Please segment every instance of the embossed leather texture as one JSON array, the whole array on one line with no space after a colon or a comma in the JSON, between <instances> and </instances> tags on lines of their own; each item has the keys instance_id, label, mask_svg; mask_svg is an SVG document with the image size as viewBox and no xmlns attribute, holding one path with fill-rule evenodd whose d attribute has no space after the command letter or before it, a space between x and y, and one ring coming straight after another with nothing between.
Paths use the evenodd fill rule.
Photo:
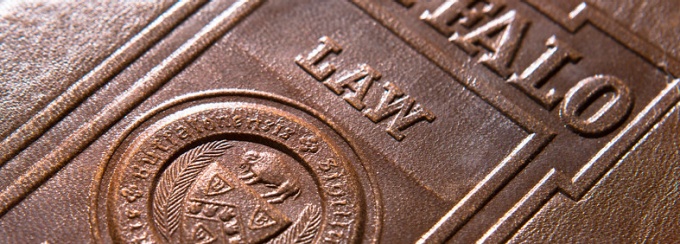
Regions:
<instances>
[{"instance_id":1,"label":"embossed leather texture","mask_svg":"<svg viewBox=\"0 0 680 244\"><path fill-rule=\"evenodd\" d=\"M556 243L680 243L680 45L680 1L655 0L348 0L0 1L0 243Z\"/></svg>"}]
</instances>

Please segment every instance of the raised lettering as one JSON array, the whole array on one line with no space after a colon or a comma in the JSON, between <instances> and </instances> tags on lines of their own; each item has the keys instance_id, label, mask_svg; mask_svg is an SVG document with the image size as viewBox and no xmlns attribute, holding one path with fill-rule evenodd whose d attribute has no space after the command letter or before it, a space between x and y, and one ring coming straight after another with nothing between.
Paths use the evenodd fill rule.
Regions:
<instances>
[{"instance_id":1,"label":"raised lettering","mask_svg":"<svg viewBox=\"0 0 680 244\"><path fill-rule=\"evenodd\" d=\"M331 63L327 63L319 64L329 53L337 53L341 51L340 45L324 35L320 40L321 44L314 49L307 57L299 55L295 58L295 62L303 69L312 75L318 80L323 82L326 87L338 95L343 95L343 99L356 109L360 111L375 123L382 121L386 118L396 114L394 120L388 124L386 131L393 137L399 141L403 140L404 136L401 132L417 122L424 120L431 122L436 118L430 111L424 108L409 96L406 95L393 84L388 82L384 86L387 91L384 94L377 107L372 109L365 109L366 105L363 101L372 85L375 82L382 77L380 73L366 64L361 64L357 70L351 71L336 79L326 80L336 69ZM251 124L257 122L252 120L247 121Z\"/></svg>"},{"instance_id":2,"label":"raised lettering","mask_svg":"<svg viewBox=\"0 0 680 244\"><path fill-rule=\"evenodd\" d=\"M330 158L329 160L323 161L319 163L319 169L320 169L325 172L329 171L331 169L338 166L338 165L335 159Z\"/></svg>"},{"instance_id":3,"label":"raised lettering","mask_svg":"<svg viewBox=\"0 0 680 244\"><path fill-rule=\"evenodd\" d=\"M335 243L341 243L342 241L343 234L341 230L340 232L333 230L330 231L326 233L328 234L324 237L324 242Z\"/></svg>"},{"instance_id":4,"label":"raised lettering","mask_svg":"<svg viewBox=\"0 0 680 244\"><path fill-rule=\"evenodd\" d=\"M338 54L342 49L340 45L329 37L324 36L319 39L320 44L311 52L307 56L299 55L295 58L295 62L307 72L320 82L325 79L335 71L336 69L334 65L330 63L321 63L322 60L331 53Z\"/></svg>"},{"instance_id":5,"label":"raised lettering","mask_svg":"<svg viewBox=\"0 0 680 244\"><path fill-rule=\"evenodd\" d=\"M528 95L544 107L551 110L562 98L562 94L558 93L555 89L539 89L546 83L549 76L555 73L568 62L576 62L581 58L581 54L572 48L567 44L556 39L554 35L548 39L546 43L548 50L544 53L518 76L517 74L513 74L507 81Z\"/></svg>"},{"instance_id":6,"label":"raised lettering","mask_svg":"<svg viewBox=\"0 0 680 244\"><path fill-rule=\"evenodd\" d=\"M135 218L140 217L141 213L140 211L131 209L126 209L124 213L127 218L131 219Z\"/></svg>"},{"instance_id":7,"label":"raised lettering","mask_svg":"<svg viewBox=\"0 0 680 244\"><path fill-rule=\"evenodd\" d=\"M198 119L193 117L188 117L190 118L186 118L184 121L188 126L190 128L197 132L199 134L203 133L203 130L201 130L200 124Z\"/></svg>"},{"instance_id":8,"label":"raised lettering","mask_svg":"<svg viewBox=\"0 0 680 244\"><path fill-rule=\"evenodd\" d=\"M216 129L216 128L213 121L208 117L204 117L202 121L203 123L203 127L205 130L212 131Z\"/></svg>"},{"instance_id":9,"label":"raised lettering","mask_svg":"<svg viewBox=\"0 0 680 244\"><path fill-rule=\"evenodd\" d=\"M620 80L617 77L597 75L582 80L567 92L564 103L560 110L560 116L565 124L577 133L596 136L607 132L612 129L622 121L629 113L633 103L633 97L628 87ZM598 99L604 97L609 93L615 94L612 98L591 116L587 118L583 118L582 113Z\"/></svg>"},{"instance_id":10,"label":"raised lettering","mask_svg":"<svg viewBox=\"0 0 680 244\"><path fill-rule=\"evenodd\" d=\"M274 125L276 123L270 120L266 119L266 120L260 122L259 130L260 129L261 131L268 132Z\"/></svg>"},{"instance_id":11,"label":"raised lettering","mask_svg":"<svg viewBox=\"0 0 680 244\"><path fill-rule=\"evenodd\" d=\"M497 0L486 0L486 1L481 8L471 8L481 1L477 0L445 0L433 13L427 10L423 12L420 18L433 27L438 31L446 36L449 36L455 33L455 24L459 24L467 28L474 26L476 24L486 16L493 16L504 6Z\"/></svg>"},{"instance_id":12,"label":"raised lettering","mask_svg":"<svg viewBox=\"0 0 680 244\"><path fill-rule=\"evenodd\" d=\"M279 137L285 140L288 140L291 136L295 134L295 130L291 128L287 127L284 127L282 131L278 134Z\"/></svg>"},{"instance_id":13,"label":"raised lettering","mask_svg":"<svg viewBox=\"0 0 680 244\"><path fill-rule=\"evenodd\" d=\"M341 212L335 211L337 212L333 212L333 215L340 216L340 217L344 217L351 216L352 214L352 212ZM343 223L342 225L338 225L338 226L342 226L344 227L349 225L349 223Z\"/></svg>"},{"instance_id":14,"label":"raised lettering","mask_svg":"<svg viewBox=\"0 0 680 244\"><path fill-rule=\"evenodd\" d=\"M388 82L383 86L385 91L377 107L372 109L367 109L364 113L364 115L374 122L379 122L396 113L395 119L388 125L387 131L391 136L400 141L406 136L401 132L416 123L424 120L431 122L435 120L435 115L418 103L408 95L404 95L403 91L393 83Z\"/></svg>"},{"instance_id":15,"label":"raised lettering","mask_svg":"<svg viewBox=\"0 0 680 244\"><path fill-rule=\"evenodd\" d=\"M449 40L456 44L468 53L475 56L480 50L480 46L491 51L493 54L487 53L481 56L478 61L505 78L509 76L513 73L510 67L525 31L529 24L529 22L519 15L513 10L482 26L463 36L456 33L451 36Z\"/></svg>"},{"instance_id":16,"label":"raised lettering","mask_svg":"<svg viewBox=\"0 0 680 244\"><path fill-rule=\"evenodd\" d=\"M152 143L152 147L160 150L164 152L166 152L171 149L171 145L163 145L163 142L167 142L167 140L163 140L162 138L157 137L153 139Z\"/></svg>"},{"instance_id":17,"label":"raised lettering","mask_svg":"<svg viewBox=\"0 0 680 244\"><path fill-rule=\"evenodd\" d=\"M340 172L336 172L325 175L322 175L322 178L327 181L329 181L337 179L344 176L342 170Z\"/></svg>"},{"instance_id":18,"label":"raised lettering","mask_svg":"<svg viewBox=\"0 0 680 244\"><path fill-rule=\"evenodd\" d=\"M381 74L368 65L366 64L361 64L358 70L353 71L348 74L343 76L336 80L329 80L322 83L338 95L343 94L346 87L353 92L344 95L343 99L356 109L361 110L365 107L363 100L373 82L380 78Z\"/></svg>"},{"instance_id":19,"label":"raised lettering","mask_svg":"<svg viewBox=\"0 0 680 244\"><path fill-rule=\"evenodd\" d=\"M343 199L341 200L332 200L330 205L333 206L343 206L347 205L348 201Z\"/></svg>"},{"instance_id":20,"label":"raised lettering","mask_svg":"<svg viewBox=\"0 0 680 244\"><path fill-rule=\"evenodd\" d=\"M242 124L242 117L239 115L235 115L232 117L233 121L233 125L235 128L239 128Z\"/></svg>"},{"instance_id":21,"label":"raised lettering","mask_svg":"<svg viewBox=\"0 0 680 244\"><path fill-rule=\"evenodd\" d=\"M346 195L346 194L343 188L342 188L344 184L342 183L336 183L331 185L327 184L327 188L328 195L337 197Z\"/></svg>"},{"instance_id":22,"label":"raised lettering","mask_svg":"<svg viewBox=\"0 0 680 244\"><path fill-rule=\"evenodd\" d=\"M140 160L143 163L147 164L154 165L156 164L156 160L155 158L151 158L142 156Z\"/></svg>"},{"instance_id":23,"label":"raised lettering","mask_svg":"<svg viewBox=\"0 0 680 244\"><path fill-rule=\"evenodd\" d=\"M186 127L185 127L182 125L178 125L176 128L176 132L179 137L179 138L183 140L188 138L189 136L189 134L187 132Z\"/></svg>"},{"instance_id":24,"label":"raised lettering","mask_svg":"<svg viewBox=\"0 0 680 244\"><path fill-rule=\"evenodd\" d=\"M149 171L140 167L140 166L135 165L133 166L132 167L132 171L133 169L132 175L141 179L145 179L149 177Z\"/></svg>"},{"instance_id":25,"label":"raised lettering","mask_svg":"<svg viewBox=\"0 0 680 244\"><path fill-rule=\"evenodd\" d=\"M165 139L166 137L167 142L168 142L173 146L177 145L177 142L174 141L175 137L173 133L170 129L165 129L162 134Z\"/></svg>"},{"instance_id":26,"label":"raised lettering","mask_svg":"<svg viewBox=\"0 0 680 244\"><path fill-rule=\"evenodd\" d=\"M254 117L252 117L246 116L246 128L253 130L257 130L257 125L259 122L259 114L255 112Z\"/></svg>"}]
</instances>

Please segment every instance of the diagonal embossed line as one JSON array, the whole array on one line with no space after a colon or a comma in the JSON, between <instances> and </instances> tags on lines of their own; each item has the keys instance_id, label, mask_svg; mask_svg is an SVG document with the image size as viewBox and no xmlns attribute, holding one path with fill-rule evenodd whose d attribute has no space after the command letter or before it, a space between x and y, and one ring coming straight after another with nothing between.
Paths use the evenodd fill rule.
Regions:
<instances>
[{"instance_id":1,"label":"diagonal embossed line","mask_svg":"<svg viewBox=\"0 0 680 244\"><path fill-rule=\"evenodd\" d=\"M570 32L574 33L587 23L588 23L610 36L616 41L639 55L642 59L646 60L654 65L658 68L676 77L680 76L680 62L674 57L655 45L644 39L620 24L601 11L584 1L568 13L548 1L538 0L522 0L557 23Z\"/></svg>"},{"instance_id":2,"label":"diagonal embossed line","mask_svg":"<svg viewBox=\"0 0 680 244\"><path fill-rule=\"evenodd\" d=\"M509 118L524 130L530 132L535 132L544 135L550 135L554 133L543 121L539 120L514 103L504 95L499 93L499 89L494 85L487 81L480 79L469 69L462 63L452 59L444 54L444 52L433 45L423 37L418 35L402 24L391 14L388 11L369 0L350 0L354 4L383 26L393 33L416 51L431 61L454 79L486 102Z\"/></svg>"},{"instance_id":3,"label":"diagonal embossed line","mask_svg":"<svg viewBox=\"0 0 680 244\"><path fill-rule=\"evenodd\" d=\"M493 87L480 80L456 61L444 56L441 51L434 47L426 40L410 31L385 10L367 0L352 0L353 3L392 32L445 71L462 84L517 123L528 132L535 132L522 143L489 174L426 233L422 236L418 243L444 243L472 218L511 178L522 170L531 160L533 153L537 153L555 136L548 128L543 128L542 124L529 116L524 116L525 112L512 103L504 103L505 98L495 93ZM523 0L537 6L572 32L576 31L587 22L609 35L663 71L672 74L677 71L677 62L657 47L632 33L592 7L582 4L569 15L565 15L539 0ZM556 189L570 196L580 196L586 192L599 177L607 172L610 166L626 151L610 150L613 144L630 146L639 139L651 125L636 125L640 121L636 119L625 131L643 131L639 134L631 132L622 134L625 138L617 137L598 153L598 156L589 162L594 167L585 167L582 172L590 177L582 182L563 180L552 172L547 177L549 184L543 184L538 192L544 195L548 193L553 194ZM542 198L531 196L530 204L518 203L517 207L527 211L519 211L517 215L506 216L483 237L480 242L486 241L493 242L498 241L518 227L525 213L536 210ZM670 108L665 105L651 106L656 110L666 111ZM680 91L675 84L673 89ZM669 93L667 88L662 94ZM572 15L577 20L570 20ZM626 143L617 141L625 139Z\"/></svg>"},{"instance_id":4,"label":"diagonal embossed line","mask_svg":"<svg viewBox=\"0 0 680 244\"><path fill-rule=\"evenodd\" d=\"M25 173L17 179L8 187L0 192L0 217L23 199L32 191L38 187L51 176L94 141L110 127L147 98L184 68L210 46L258 7L265 0L240 0L221 13L207 25L142 78L98 112L96 116L87 123L78 128L74 133L63 141L57 148L37 162Z\"/></svg>"},{"instance_id":5,"label":"diagonal embossed line","mask_svg":"<svg viewBox=\"0 0 680 244\"><path fill-rule=\"evenodd\" d=\"M522 169L553 139L554 135L543 135L535 133L527 137L481 181L470 191L453 207L432 227L424 234L421 237L416 243L420 244L427 243L444 243L453 235L458 231L483 207L494 197L497 192L501 189Z\"/></svg>"},{"instance_id":6,"label":"diagonal embossed line","mask_svg":"<svg viewBox=\"0 0 680 244\"><path fill-rule=\"evenodd\" d=\"M587 164L583 166L575 176L571 177L556 169L552 169L518 202L495 223L477 242L482 243L496 243L507 241L515 233L554 196L559 193L567 196L574 201L580 200L604 175L608 173L615 164L657 123L680 101L680 79L676 79L670 84L641 112L612 140L590 160ZM617 150L609 148L621 148Z\"/></svg>"},{"instance_id":7,"label":"diagonal embossed line","mask_svg":"<svg viewBox=\"0 0 680 244\"><path fill-rule=\"evenodd\" d=\"M352 0L357 6L400 38L417 51L426 57L456 80L513 121L530 134L488 174L453 207L429 230L419 239L416 243L443 243L469 221L501 189L520 171L531 162L533 157L552 141L555 135L543 122L535 118L505 97L497 92L497 89L485 81L477 79L475 75L463 65L454 60L443 55L441 51L422 38L405 28L390 14L379 6L370 4L369 0Z\"/></svg>"},{"instance_id":8,"label":"diagonal embossed line","mask_svg":"<svg viewBox=\"0 0 680 244\"><path fill-rule=\"evenodd\" d=\"M192 0L190 1L181 1L175 4L166 11L92 70L52 101L44 108L13 132L0 143L0 167L10 160L67 115L74 108L125 68L129 64L138 58L147 50L169 32L184 19L194 12L208 0Z\"/></svg>"}]
</instances>

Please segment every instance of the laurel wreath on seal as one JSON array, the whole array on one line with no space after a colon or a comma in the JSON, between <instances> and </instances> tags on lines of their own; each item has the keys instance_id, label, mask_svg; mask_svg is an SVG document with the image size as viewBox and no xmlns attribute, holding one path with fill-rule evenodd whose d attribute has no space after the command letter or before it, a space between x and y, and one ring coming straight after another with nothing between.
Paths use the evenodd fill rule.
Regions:
<instances>
[{"instance_id":1,"label":"laurel wreath on seal","mask_svg":"<svg viewBox=\"0 0 680 244\"><path fill-rule=\"evenodd\" d=\"M190 150L179 157L166 171L164 175L160 178L153 201L153 213L154 220L160 232L166 239L170 239L170 237L178 227L180 222L181 210L184 197L193 183L204 169L216 158L223 155L227 149L233 146L225 140L221 140L204 144L196 148Z\"/></svg>"},{"instance_id":2,"label":"laurel wreath on seal","mask_svg":"<svg viewBox=\"0 0 680 244\"><path fill-rule=\"evenodd\" d=\"M269 244L288 244L292 243L299 244L308 244L313 242L314 238L320 227L321 219L321 212L320 208L313 205L307 205L294 224L279 236L269 242Z\"/></svg>"}]
</instances>

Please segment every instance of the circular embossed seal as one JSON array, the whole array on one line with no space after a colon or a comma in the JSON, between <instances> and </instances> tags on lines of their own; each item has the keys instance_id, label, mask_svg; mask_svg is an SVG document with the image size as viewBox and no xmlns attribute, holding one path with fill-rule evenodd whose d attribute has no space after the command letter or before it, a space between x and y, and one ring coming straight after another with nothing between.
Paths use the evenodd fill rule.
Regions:
<instances>
[{"instance_id":1,"label":"circular embossed seal","mask_svg":"<svg viewBox=\"0 0 680 244\"><path fill-rule=\"evenodd\" d=\"M107 170L98 188L106 193L99 194L92 222L99 227L95 234L108 233L112 241L130 243L313 243L321 242L350 243L366 239L365 224L375 225L376 211L366 209L379 205L366 200L374 197L374 193L364 194L370 186L357 170L359 156L353 154L346 142L329 133L318 121L310 121L309 114L303 116L295 109L280 105L204 98L201 102L182 102L140 121L112 152Z\"/></svg>"}]
</instances>

